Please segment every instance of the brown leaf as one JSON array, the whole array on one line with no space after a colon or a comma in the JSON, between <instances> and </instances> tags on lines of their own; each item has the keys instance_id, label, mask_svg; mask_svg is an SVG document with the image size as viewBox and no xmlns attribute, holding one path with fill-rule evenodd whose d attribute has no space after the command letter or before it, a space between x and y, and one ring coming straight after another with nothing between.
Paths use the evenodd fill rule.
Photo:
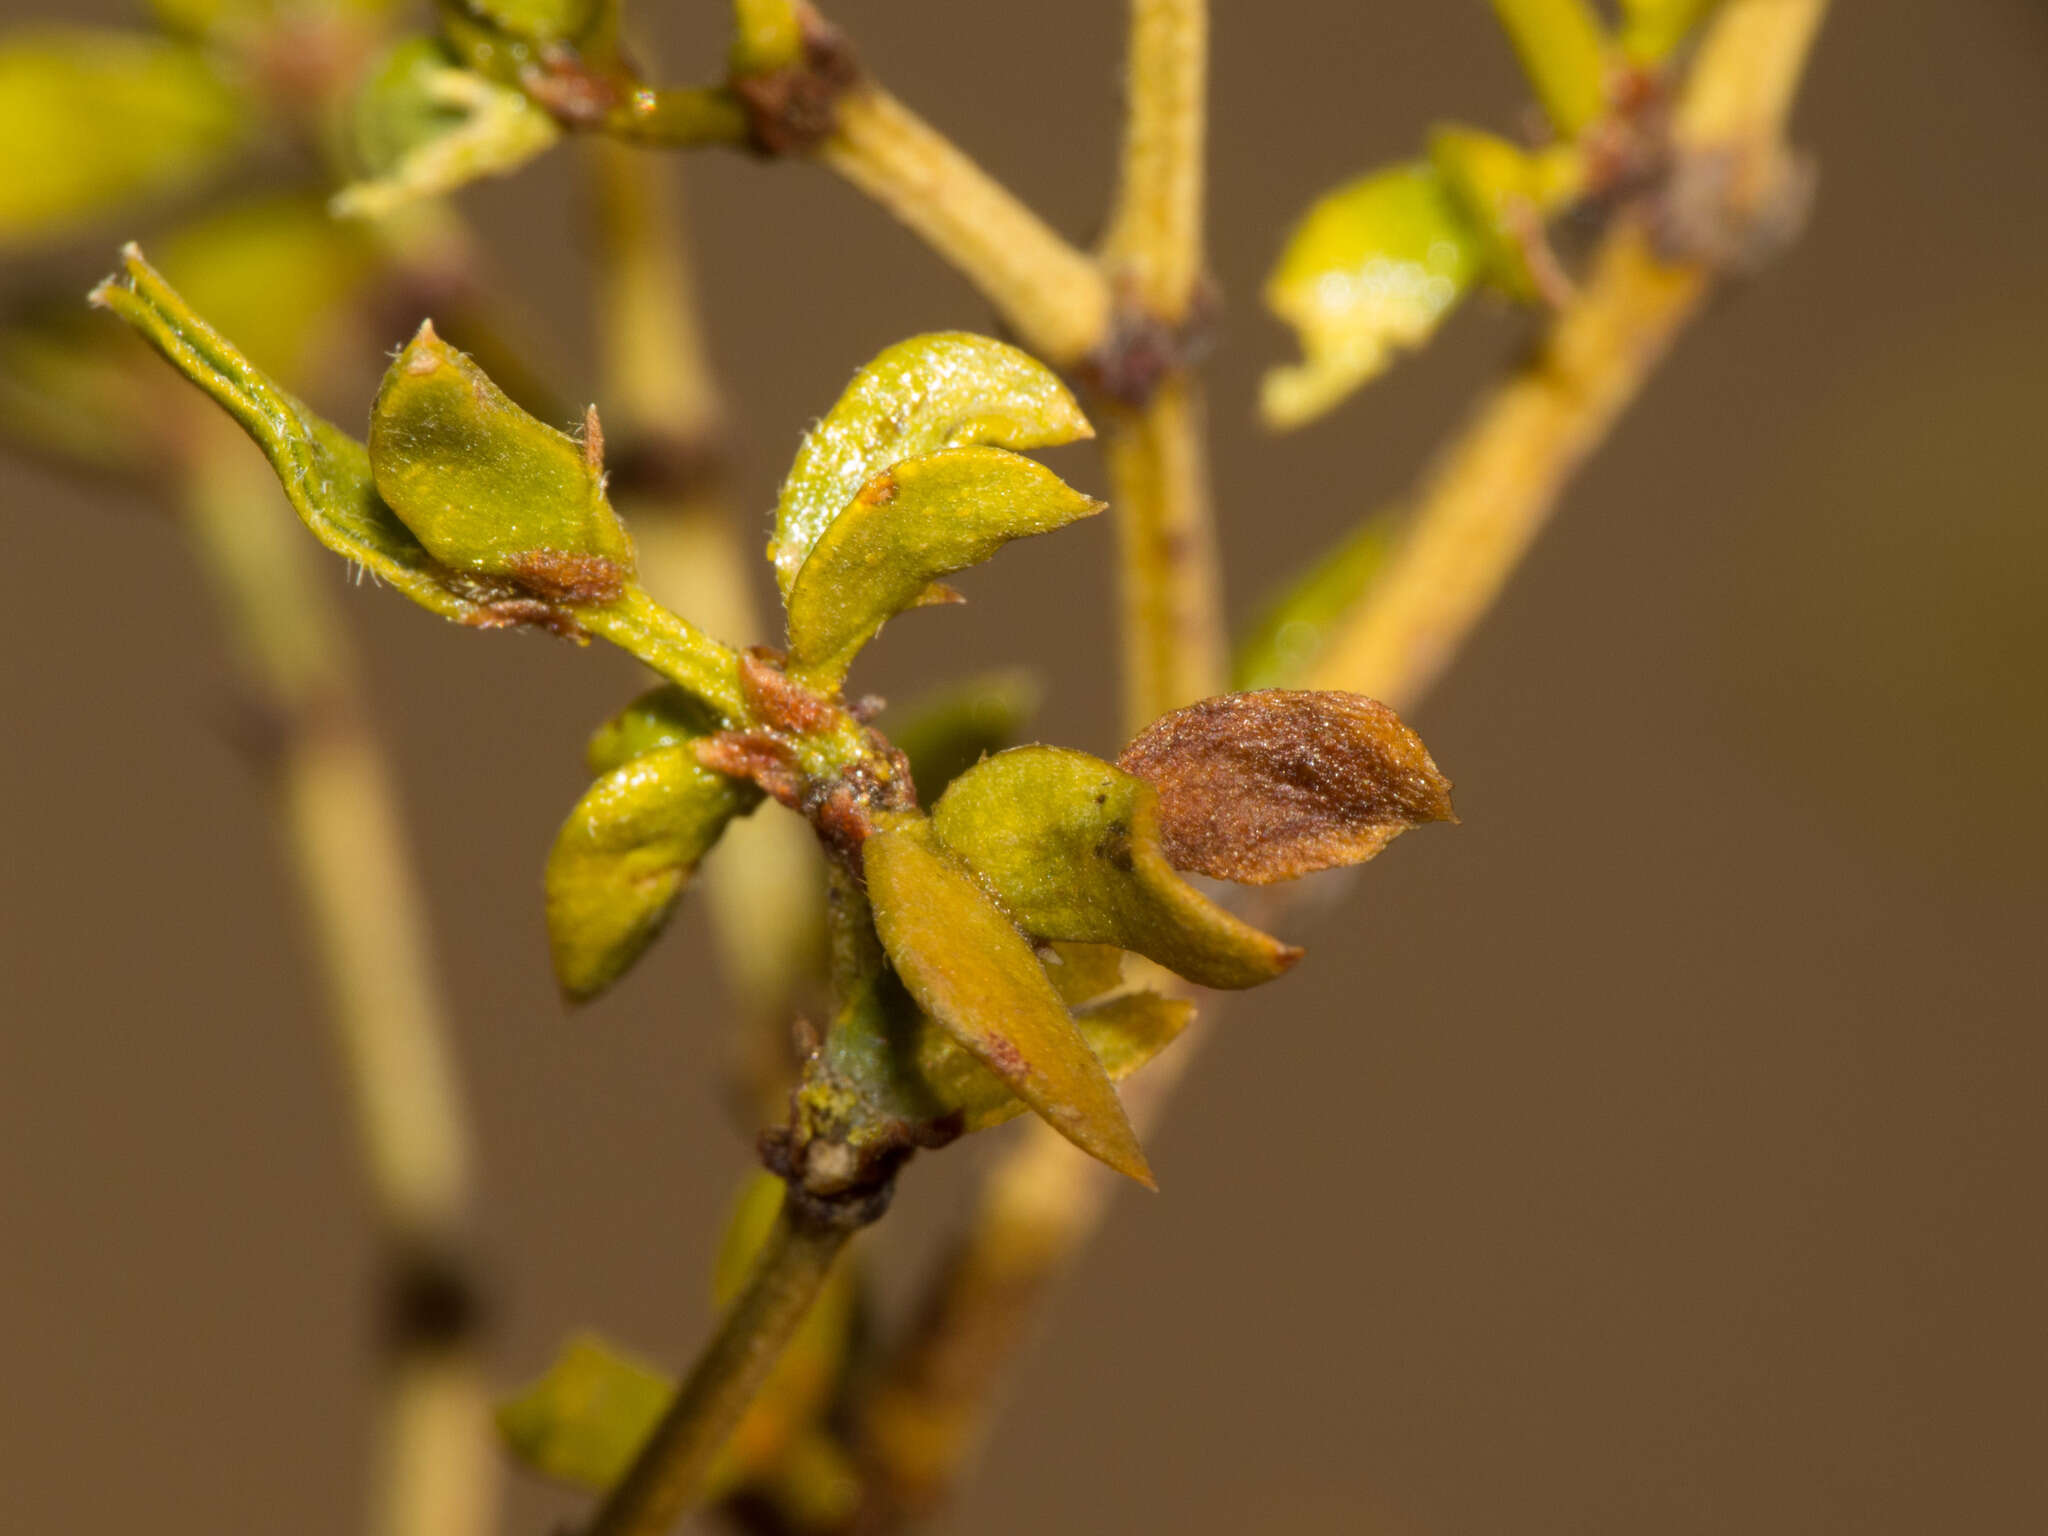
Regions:
<instances>
[{"instance_id":1,"label":"brown leaf","mask_svg":"<svg viewBox=\"0 0 2048 1536\"><path fill-rule=\"evenodd\" d=\"M1161 847L1174 868L1250 884L1270 884L1326 868L1367 861L1403 830L1428 821L1455 821L1448 783L1417 736L1388 707L1360 694L1276 689L1215 696L1164 716L1129 744L1117 764L1157 789Z\"/></svg>"}]
</instances>

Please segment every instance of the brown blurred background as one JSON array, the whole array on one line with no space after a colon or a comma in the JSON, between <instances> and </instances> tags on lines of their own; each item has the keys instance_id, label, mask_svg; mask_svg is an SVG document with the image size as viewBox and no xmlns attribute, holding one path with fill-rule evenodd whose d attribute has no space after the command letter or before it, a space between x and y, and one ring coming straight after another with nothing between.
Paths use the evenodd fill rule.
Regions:
<instances>
[{"instance_id":1,"label":"brown blurred background","mask_svg":"<svg viewBox=\"0 0 2048 1536\"><path fill-rule=\"evenodd\" d=\"M1394 1535L2038 1531L2048 1527L2043 1122L2048 592L2048 14L2032 0L1841 0L1798 122L1822 176L1806 239L1687 338L1417 722L1457 785L1464 825L1407 838L1339 903L1295 919L1310 960L1231 1012L1153 1149L1164 1193L1123 1199L1026 1366L984 1469L946 1527L960 1532L1382 1532ZM12 462L5 472L0 913L0 1528L26 1532L353 1532L366 1449L369 1228L294 908L247 770L221 730L233 694L219 634L175 529L141 507ZM369 587L348 594L408 788L482 1138L488 1243L503 1286L494 1359L509 1382L582 1324L679 1361L706 1327L709 1248L744 1151L717 1100L721 1008L696 915L612 998L570 1019L549 985L536 873L553 826L580 788L583 733L634 688L629 664L540 639L460 633ZM1320 188L1411 150L1440 115L1510 126L1525 94L1482 4L1298 3L1217 7L1214 254L1230 303L1215 364L1217 481L1236 614L1367 508L1394 494L1526 334L1522 320L1477 305L1429 352L1297 438L1268 439L1250 423L1255 374L1286 345L1254 299L1285 222ZM982 304L907 235L822 172L704 155L685 166L715 339L743 427L739 487L765 510L799 432L866 356L913 330L989 324ZM1108 195L1122 7L1091 0L1003 6L836 5L878 73L1077 237ZM1049 740L1111 747L1107 525L1012 549L969 585L973 604L892 625L861 680L887 694L1021 658L1044 668ZM469 196L572 397L591 392L574 155ZM943 1229L984 1146L918 1164L891 1221L893 1295ZM721 7L693 0L668 41L677 72L709 69ZM43 264L83 290L134 228L116 227ZM520 1481L506 1529L534 1534L574 1504Z\"/></svg>"}]
</instances>

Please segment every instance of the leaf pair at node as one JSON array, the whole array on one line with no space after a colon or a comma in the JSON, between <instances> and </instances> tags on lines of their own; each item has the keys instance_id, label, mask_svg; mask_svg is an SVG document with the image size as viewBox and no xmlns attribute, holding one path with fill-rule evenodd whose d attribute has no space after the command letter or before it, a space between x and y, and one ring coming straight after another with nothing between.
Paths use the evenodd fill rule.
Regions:
<instances>
[{"instance_id":1,"label":"leaf pair at node","mask_svg":"<svg viewBox=\"0 0 2048 1536\"><path fill-rule=\"evenodd\" d=\"M1216 697L1165 717L1134 740L1116 764L1055 746L1027 746L1000 753L959 774L930 811L885 817L861 851L875 928L904 998L894 1003L886 990L837 1022L813 1079L825 1119L849 1084L869 1084L868 1116L911 1143L975 1126L957 1086L938 1088L930 1048L908 1007L929 1019L1000 1084L1088 1153L1148 1185L1150 1172L1111 1085L1117 1067L1139 1065L1185 1026L1184 1005L1147 993L1112 994L1128 1011L1104 1017L1103 1004L1073 1012L1074 999L1098 994L1060 983L1095 953L1133 952L1197 985L1253 987L1284 972L1300 952L1242 921L1187 882L1192 873L1259 885L1370 858L1409 825L1451 818L1447 784L1417 739L1385 707L1350 694L1273 691Z\"/></svg>"}]
</instances>

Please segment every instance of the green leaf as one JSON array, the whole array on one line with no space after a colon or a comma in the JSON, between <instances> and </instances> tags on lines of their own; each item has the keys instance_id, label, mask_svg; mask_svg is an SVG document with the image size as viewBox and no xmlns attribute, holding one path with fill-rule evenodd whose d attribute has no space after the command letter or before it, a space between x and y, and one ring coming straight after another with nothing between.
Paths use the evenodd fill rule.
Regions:
<instances>
[{"instance_id":1,"label":"green leaf","mask_svg":"<svg viewBox=\"0 0 2048 1536\"><path fill-rule=\"evenodd\" d=\"M598 1491L610 1487L622 1474L674 1395L675 1384L667 1375L590 1333L570 1338L545 1374L499 1406L496 1417L499 1432L512 1456L548 1479Z\"/></svg>"},{"instance_id":2,"label":"green leaf","mask_svg":"<svg viewBox=\"0 0 2048 1536\"><path fill-rule=\"evenodd\" d=\"M1119 757L1119 767L1148 782L1157 793L1160 846L1173 867L1243 883L1268 884L1327 868L1366 862L1403 831L1426 822L1455 820L1448 783L1417 736L1386 705L1352 692L1269 690L1214 696L1166 715L1139 734Z\"/></svg>"},{"instance_id":3,"label":"green leaf","mask_svg":"<svg viewBox=\"0 0 2048 1536\"><path fill-rule=\"evenodd\" d=\"M663 683L646 691L594 733L586 747L586 763L592 774L605 774L656 748L682 746L722 728L722 721L708 704L674 684Z\"/></svg>"},{"instance_id":4,"label":"green leaf","mask_svg":"<svg viewBox=\"0 0 2048 1536\"><path fill-rule=\"evenodd\" d=\"M1682 44L1716 4L1718 0L1622 0L1621 8L1623 15L1622 46L1627 57L1637 63L1654 65L1662 62Z\"/></svg>"},{"instance_id":5,"label":"green leaf","mask_svg":"<svg viewBox=\"0 0 2048 1536\"><path fill-rule=\"evenodd\" d=\"M936 838L930 823L916 815L896 815L865 841L862 858L877 932L897 974L917 1005L1046 1121L1078 1147L1148 1187L1155 1187L1148 1165L1101 1061L1097 1060L1025 939Z\"/></svg>"},{"instance_id":6,"label":"green leaf","mask_svg":"<svg viewBox=\"0 0 2048 1536\"><path fill-rule=\"evenodd\" d=\"M1482 239L1486 280L1516 299L1528 302L1538 297L1541 289L1530 267L1529 256L1540 236L1544 222L1577 196L1583 184L1584 156L1575 144L1555 144L1533 153L1499 136L1457 124L1436 128L1430 139L1431 163Z\"/></svg>"},{"instance_id":7,"label":"green leaf","mask_svg":"<svg viewBox=\"0 0 2048 1536\"><path fill-rule=\"evenodd\" d=\"M1397 349L1423 344L1480 273L1483 238L1432 167L1419 161L1378 171L1327 195L1313 205L1293 230L1263 292L1268 309L1296 330L1306 360L1300 365L1269 370L1261 384L1261 411L1269 426L1295 428L1319 416L1386 368Z\"/></svg>"},{"instance_id":8,"label":"green leaf","mask_svg":"<svg viewBox=\"0 0 2048 1536\"><path fill-rule=\"evenodd\" d=\"M812 684L836 688L860 648L896 613L916 604L934 580L984 561L1012 539L1049 532L1101 511L1105 504L1071 489L1042 464L998 448L965 446L899 462L875 475L818 537L787 595L788 635L794 667Z\"/></svg>"},{"instance_id":9,"label":"green leaf","mask_svg":"<svg viewBox=\"0 0 2048 1536\"><path fill-rule=\"evenodd\" d=\"M1038 707L1041 689L1029 672L1013 671L986 675L955 685L900 711L893 707L876 722L908 759L921 803L931 804L954 778L989 754L1013 744Z\"/></svg>"},{"instance_id":10,"label":"green leaf","mask_svg":"<svg viewBox=\"0 0 2048 1536\"><path fill-rule=\"evenodd\" d=\"M528 415L509 399L469 357L441 341L425 323L388 370L372 411L368 449L379 494L435 558L451 568L510 580L541 598L574 603L604 603L620 597L633 570L633 546L605 496L601 437L593 411L581 443Z\"/></svg>"},{"instance_id":11,"label":"green leaf","mask_svg":"<svg viewBox=\"0 0 2048 1536\"><path fill-rule=\"evenodd\" d=\"M933 827L946 845L975 872L1026 932L1038 939L1112 945L1139 953L1199 985L1242 989L1274 978L1298 958L1300 952L1257 930L1208 900L1176 874L1159 845L1157 795L1145 781L1081 752L1032 745L999 754L961 775L932 810Z\"/></svg>"},{"instance_id":12,"label":"green leaf","mask_svg":"<svg viewBox=\"0 0 2048 1536\"><path fill-rule=\"evenodd\" d=\"M186 44L97 29L43 26L14 33L0 43L0 233L0 248L59 235L134 198L164 196L182 189L218 169L244 136L245 102L224 80L206 54Z\"/></svg>"},{"instance_id":13,"label":"green leaf","mask_svg":"<svg viewBox=\"0 0 2048 1536\"><path fill-rule=\"evenodd\" d=\"M570 1338L545 1374L498 1407L498 1429L513 1457L545 1478L596 1491L607 1489L621 1477L674 1395L672 1378L593 1334ZM747 1481L769 1474L785 1452L818 1424L845 1367L859 1295L856 1267L838 1264L705 1480L705 1502L716 1502ZM765 1174L750 1175L718 1257L713 1299L720 1308L728 1305L747 1275L777 1213L783 1194L781 1182Z\"/></svg>"},{"instance_id":14,"label":"green leaf","mask_svg":"<svg viewBox=\"0 0 2048 1536\"><path fill-rule=\"evenodd\" d=\"M636 961L664 926L693 871L733 817L752 809L761 799L757 789L702 767L690 745L672 745L640 752L599 778L572 811L557 836L545 868L547 919L556 976L564 994L573 1000L586 1001L606 989Z\"/></svg>"},{"instance_id":15,"label":"green leaf","mask_svg":"<svg viewBox=\"0 0 2048 1536\"><path fill-rule=\"evenodd\" d=\"M1493 5L1547 116L1561 135L1574 139L1599 120L1606 110L1609 44L1605 26L1588 0L1493 0Z\"/></svg>"},{"instance_id":16,"label":"green leaf","mask_svg":"<svg viewBox=\"0 0 2048 1536\"><path fill-rule=\"evenodd\" d=\"M517 621L490 606L503 593L476 586L439 564L376 494L367 449L277 386L195 312L130 245L124 252L124 271L96 288L90 298L137 329L172 365L231 414L269 458L295 511L320 542L432 611L466 624L485 626Z\"/></svg>"},{"instance_id":17,"label":"green leaf","mask_svg":"<svg viewBox=\"0 0 2048 1536\"><path fill-rule=\"evenodd\" d=\"M1393 517L1384 515L1369 518L1299 578L1264 611L1239 647L1233 664L1233 680L1240 690L1282 685L1302 678L1326 648L1331 632L1354 608L1378 574L1394 544L1397 524Z\"/></svg>"},{"instance_id":18,"label":"green leaf","mask_svg":"<svg viewBox=\"0 0 2048 1536\"><path fill-rule=\"evenodd\" d=\"M818 539L871 479L894 464L945 449L979 445L1015 449L1056 445L1090 437L1094 434L1070 392L1048 368L1014 347L969 333L949 332L917 336L887 348L857 374L831 411L806 435L781 493L769 552L786 598Z\"/></svg>"},{"instance_id":19,"label":"green leaf","mask_svg":"<svg viewBox=\"0 0 2048 1536\"><path fill-rule=\"evenodd\" d=\"M477 179L511 174L553 146L561 138L561 126L522 91L457 66L445 49L433 39L414 37L395 46L365 82L351 108L352 137L366 176L335 195L330 206L338 217L378 219L418 200L443 195Z\"/></svg>"}]
</instances>

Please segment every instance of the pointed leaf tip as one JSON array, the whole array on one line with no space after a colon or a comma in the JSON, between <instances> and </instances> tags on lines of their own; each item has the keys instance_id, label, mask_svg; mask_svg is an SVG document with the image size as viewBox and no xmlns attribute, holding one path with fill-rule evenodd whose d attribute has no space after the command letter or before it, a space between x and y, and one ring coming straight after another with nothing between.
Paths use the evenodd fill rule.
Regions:
<instances>
[{"instance_id":1,"label":"pointed leaf tip","mask_svg":"<svg viewBox=\"0 0 2048 1536\"><path fill-rule=\"evenodd\" d=\"M602 475L589 464L583 444L522 411L467 355L446 344L427 320L390 366L373 407L368 451L379 494L434 557L453 569L510 580L540 599L570 603L608 602L620 595L634 570L631 538L605 498Z\"/></svg>"},{"instance_id":2,"label":"pointed leaf tip","mask_svg":"<svg viewBox=\"0 0 2048 1536\"><path fill-rule=\"evenodd\" d=\"M1150 1189L1157 1184L1109 1077L1023 936L942 845L923 817L903 814L869 837L862 853L877 932L898 976L919 1007L1055 1129L1081 1149Z\"/></svg>"}]
</instances>

